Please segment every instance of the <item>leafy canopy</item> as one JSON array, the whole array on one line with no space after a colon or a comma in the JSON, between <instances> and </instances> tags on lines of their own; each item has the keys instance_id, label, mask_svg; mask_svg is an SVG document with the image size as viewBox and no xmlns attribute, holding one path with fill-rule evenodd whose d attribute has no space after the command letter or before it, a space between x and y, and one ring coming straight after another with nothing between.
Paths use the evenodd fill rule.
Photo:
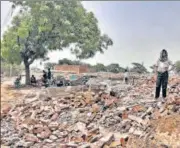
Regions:
<instances>
[{"instance_id":1,"label":"leafy canopy","mask_svg":"<svg viewBox=\"0 0 180 148\"><path fill-rule=\"evenodd\" d=\"M80 1L76 0L63 0L59 1L13 1L13 9L20 5L21 9L19 14L13 18L12 24L4 34L2 44L3 49L1 53L2 57L12 63L18 61L23 61L26 69L26 83L30 76L29 71L29 65L33 63L37 59L46 59L48 51L53 50L62 50L68 47L70 48L72 53L76 55L77 58L81 59L85 59L93 57L97 52L103 53L109 46L113 45L112 40L106 35L102 35L98 26L98 22L93 13L91 12L87 12L83 7Z\"/></svg>"},{"instance_id":2,"label":"leafy canopy","mask_svg":"<svg viewBox=\"0 0 180 148\"><path fill-rule=\"evenodd\" d=\"M116 73L123 72L126 70L118 65L120 64L113 63L107 66L106 67L107 71L110 72Z\"/></svg>"},{"instance_id":3,"label":"leafy canopy","mask_svg":"<svg viewBox=\"0 0 180 148\"><path fill-rule=\"evenodd\" d=\"M19 52L20 54L20 48L18 47L16 38L13 37L17 35L16 34L13 30L13 28L8 28L10 29L6 32L5 33L3 39L2 41L1 39L1 56L4 62L8 63L9 64L18 64L18 66L21 62L21 58Z\"/></svg>"},{"instance_id":4,"label":"leafy canopy","mask_svg":"<svg viewBox=\"0 0 180 148\"><path fill-rule=\"evenodd\" d=\"M131 70L132 72L136 72L140 74L143 73L147 73L148 72L145 66L142 64L134 62L133 64L132 62L133 68Z\"/></svg>"},{"instance_id":5,"label":"leafy canopy","mask_svg":"<svg viewBox=\"0 0 180 148\"><path fill-rule=\"evenodd\" d=\"M71 52L76 55L77 58L82 59L90 58L94 56L98 52L104 53L102 52L109 48L107 47L113 44L112 40L106 35L101 35L100 29L98 27L98 22L93 13L85 10L80 2L76 0L64 0L60 1L42 1L36 2L32 1L14 2L14 7L20 5L22 9L20 14L14 18L12 23L13 25L12 29L14 33L13 37L16 41L18 37L18 45L20 46L21 54L22 58L29 58L29 64L31 64L35 59L40 58L44 58L47 54L48 50L55 50L57 49L62 50L67 47L71 47Z\"/></svg>"}]
</instances>

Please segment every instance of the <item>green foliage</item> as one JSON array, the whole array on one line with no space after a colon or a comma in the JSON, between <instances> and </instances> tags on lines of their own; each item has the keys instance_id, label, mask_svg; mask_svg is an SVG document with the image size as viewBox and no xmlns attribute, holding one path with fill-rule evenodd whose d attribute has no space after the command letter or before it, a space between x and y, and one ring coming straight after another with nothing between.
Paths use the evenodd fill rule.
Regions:
<instances>
[{"instance_id":1,"label":"green foliage","mask_svg":"<svg viewBox=\"0 0 180 148\"><path fill-rule=\"evenodd\" d=\"M94 68L96 72L106 72L107 70L105 65L101 63L97 63L96 65L92 66L93 70Z\"/></svg>"},{"instance_id":2,"label":"green foliage","mask_svg":"<svg viewBox=\"0 0 180 148\"><path fill-rule=\"evenodd\" d=\"M94 16L92 12L87 12L83 7L80 1L76 0L63 0L59 1L13 1L14 4L13 7L14 8L20 5L22 9L18 15L14 17L12 22L12 26L5 32L2 43L4 44L3 51L1 55L10 62L16 61L18 59L8 55L17 55L24 63L26 70L26 81L29 81L29 65L33 63L35 59L45 59L49 50L62 50L67 47L71 47L71 52L76 55L77 58L81 59L85 59L93 57L97 52L103 53L107 48L113 44L112 40L106 35L102 35L98 27L98 21Z\"/></svg>"},{"instance_id":3,"label":"green foliage","mask_svg":"<svg viewBox=\"0 0 180 148\"><path fill-rule=\"evenodd\" d=\"M58 65L55 63L47 62L46 64L45 62L44 68L46 69L51 68L49 69L53 69L55 65Z\"/></svg>"},{"instance_id":4,"label":"green foliage","mask_svg":"<svg viewBox=\"0 0 180 148\"><path fill-rule=\"evenodd\" d=\"M132 63L133 67L130 71L140 73L138 74L147 73L148 72L146 68L145 68L143 64L137 63Z\"/></svg>"},{"instance_id":5,"label":"green foliage","mask_svg":"<svg viewBox=\"0 0 180 148\"><path fill-rule=\"evenodd\" d=\"M40 41L42 45L45 41L45 46L52 50L54 49L58 49L62 50L63 48L68 47L73 44L71 50L78 58L83 59L89 58L94 56L96 52L103 52L109 46L113 44L111 39L106 35L102 35L102 36L97 24L98 22L94 16L92 12L87 12L83 7L80 1L74 0L75 1L67 0L63 0L61 1L48 1L34 2L26 1L20 4L23 6L23 12L27 12L26 7L31 8L29 14L31 14L27 20L31 20L31 23L28 22L32 29L32 25L38 30L35 30L36 34L38 31L37 37L34 38L40 39L44 39ZM25 29L19 31L20 33L27 32ZM17 6L17 1L16 4Z\"/></svg>"},{"instance_id":6,"label":"green foliage","mask_svg":"<svg viewBox=\"0 0 180 148\"><path fill-rule=\"evenodd\" d=\"M61 58L58 62L59 65L85 65L91 67L91 65L80 61L78 60L70 60L66 58L62 59Z\"/></svg>"},{"instance_id":7,"label":"green foliage","mask_svg":"<svg viewBox=\"0 0 180 148\"><path fill-rule=\"evenodd\" d=\"M17 33L13 31L13 28L9 28L9 30L8 31L4 33L3 40L1 40L1 56L6 63L11 64L18 64L18 65L20 64L22 60L20 54L20 48L21 47L17 46L17 40L13 37L18 35L15 34Z\"/></svg>"},{"instance_id":8,"label":"green foliage","mask_svg":"<svg viewBox=\"0 0 180 148\"><path fill-rule=\"evenodd\" d=\"M106 67L107 71L110 72L116 73L123 72L126 70L118 65L120 64L111 64L107 66Z\"/></svg>"},{"instance_id":9,"label":"green foliage","mask_svg":"<svg viewBox=\"0 0 180 148\"><path fill-rule=\"evenodd\" d=\"M63 64L68 65L83 65L83 63L79 61L73 61L66 58L62 59L61 58L58 62L59 65L65 65Z\"/></svg>"}]
</instances>

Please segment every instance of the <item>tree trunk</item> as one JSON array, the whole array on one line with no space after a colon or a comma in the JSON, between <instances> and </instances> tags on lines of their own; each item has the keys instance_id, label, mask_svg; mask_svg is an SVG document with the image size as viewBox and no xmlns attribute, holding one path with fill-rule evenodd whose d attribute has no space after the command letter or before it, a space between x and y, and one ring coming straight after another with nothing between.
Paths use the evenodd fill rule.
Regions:
<instances>
[{"instance_id":1,"label":"tree trunk","mask_svg":"<svg viewBox=\"0 0 180 148\"><path fill-rule=\"evenodd\" d=\"M30 66L27 64L25 64L25 73L26 77L25 81L26 85L30 85Z\"/></svg>"},{"instance_id":2,"label":"tree trunk","mask_svg":"<svg viewBox=\"0 0 180 148\"><path fill-rule=\"evenodd\" d=\"M10 73L9 74L11 78L12 75L12 64L10 64Z\"/></svg>"}]
</instances>

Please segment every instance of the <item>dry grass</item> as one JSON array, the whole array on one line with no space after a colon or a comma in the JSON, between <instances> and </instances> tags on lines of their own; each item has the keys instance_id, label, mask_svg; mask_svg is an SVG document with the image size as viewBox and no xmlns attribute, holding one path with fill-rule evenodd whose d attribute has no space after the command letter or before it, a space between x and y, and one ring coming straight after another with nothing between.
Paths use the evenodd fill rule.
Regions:
<instances>
[{"instance_id":1,"label":"dry grass","mask_svg":"<svg viewBox=\"0 0 180 148\"><path fill-rule=\"evenodd\" d=\"M150 137L148 137L145 139L140 139L136 137L131 137L128 142L127 147L128 148L163 148L163 145L166 145L172 148L180 148L180 115L175 114L175 115L164 117L160 119L156 120L155 120L151 123L153 132L150 135L154 137L153 139L150 139Z\"/></svg>"}]
</instances>

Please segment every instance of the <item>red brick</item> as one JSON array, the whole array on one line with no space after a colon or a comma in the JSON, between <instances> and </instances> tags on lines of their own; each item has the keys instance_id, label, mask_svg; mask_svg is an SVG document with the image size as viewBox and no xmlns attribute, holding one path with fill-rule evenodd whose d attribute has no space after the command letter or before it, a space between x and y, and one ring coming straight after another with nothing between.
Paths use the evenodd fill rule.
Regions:
<instances>
[{"instance_id":1,"label":"red brick","mask_svg":"<svg viewBox=\"0 0 180 148\"><path fill-rule=\"evenodd\" d=\"M6 106L2 109L2 113L6 114L11 110L11 106L8 105Z\"/></svg>"},{"instance_id":2,"label":"red brick","mask_svg":"<svg viewBox=\"0 0 180 148\"><path fill-rule=\"evenodd\" d=\"M25 138L26 141L35 142L39 142L39 139L34 135L30 134L26 134L24 138Z\"/></svg>"},{"instance_id":3,"label":"red brick","mask_svg":"<svg viewBox=\"0 0 180 148\"><path fill-rule=\"evenodd\" d=\"M73 72L77 74L82 73L87 73L89 71L87 66L72 65L57 65L54 67L54 71L55 70L62 72Z\"/></svg>"},{"instance_id":4,"label":"red brick","mask_svg":"<svg viewBox=\"0 0 180 148\"><path fill-rule=\"evenodd\" d=\"M132 110L134 112L139 112L144 110L144 107L140 105L137 105L133 107Z\"/></svg>"}]
</instances>

